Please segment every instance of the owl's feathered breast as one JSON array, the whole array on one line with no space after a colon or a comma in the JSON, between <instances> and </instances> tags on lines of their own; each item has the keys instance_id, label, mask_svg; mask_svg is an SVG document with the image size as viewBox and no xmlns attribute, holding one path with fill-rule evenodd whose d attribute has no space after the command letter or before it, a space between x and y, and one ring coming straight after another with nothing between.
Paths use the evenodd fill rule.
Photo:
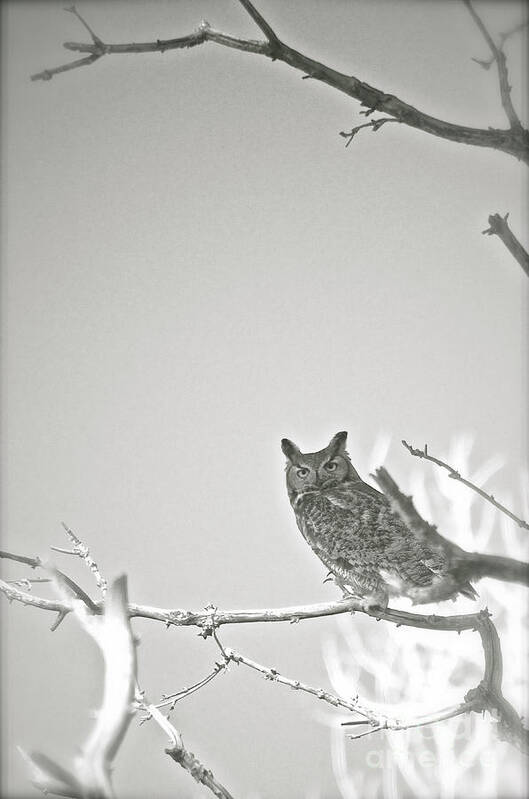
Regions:
<instances>
[{"instance_id":1,"label":"owl's feathered breast","mask_svg":"<svg viewBox=\"0 0 529 799\"><path fill-rule=\"evenodd\" d=\"M387 574L394 575L397 582L418 586L430 585L435 574L443 569L443 559L415 538L397 515L393 513L386 498L366 483L345 482L335 487L311 490L299 495L293 503L298 525L304 537L319 557L332 571L335 564L343 571L347 571L360 582L372 584Z\"/></svg>"}]
</instances>

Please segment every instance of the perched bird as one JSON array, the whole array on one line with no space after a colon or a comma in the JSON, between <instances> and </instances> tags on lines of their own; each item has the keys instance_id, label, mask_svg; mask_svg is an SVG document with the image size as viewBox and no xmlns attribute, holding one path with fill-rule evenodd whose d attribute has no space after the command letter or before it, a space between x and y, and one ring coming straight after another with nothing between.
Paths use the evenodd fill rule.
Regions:
<instances>
[{"instance_id":1,"label":"perched bird","mask_svg":"<svg viewBox=\"0 0 529 799\"><path fill-rule=\"evenodd\" d=\"M345 593L363 597L365 609L386 608L389 596L407 596L417 604L455 597L460 593L474 600L478 595L468 581L459 581L451 574L448 554L443 549L418 538L392 509L387 498L360 478L345 449L347 432L338 432L324 449L313 453L302 453L294 443L287 439L282 439L281 448L287 459L286 480L289 497L302 535Z\"/></svg>"}]
</instances>

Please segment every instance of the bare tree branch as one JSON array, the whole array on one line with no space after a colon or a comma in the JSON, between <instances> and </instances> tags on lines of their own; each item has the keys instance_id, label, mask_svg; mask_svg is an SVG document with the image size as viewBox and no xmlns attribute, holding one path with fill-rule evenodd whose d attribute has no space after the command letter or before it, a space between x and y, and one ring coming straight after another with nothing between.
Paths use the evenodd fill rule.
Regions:
<instances>
[{"instance_id":1,"label":"bare tree branch","mask_svg":"<svg viewBox=\"0 0 529 799\"><path fill-rule=\"evenodd\" d=\"M87 57L76 60L72 62L48 69L46 69L37 74L31 76L32 81L40 80L47 81L51 80L53 76L65 72L95 63L102 55L95 53Z\"/></svg>"},{"instance_id":2,"label":"bare tree branch","mask_svg":"<svg viewBox=\"0 0 529 799\"><path fill-rule=\"evenodd\" d=\"M14 554L6 551L0 550L0 559L8 559L22 563L31 567L32 568L36 568L42 566L42 562L40 558L34 557L35 558Z\"/></svg>"},{"instance_id":3,"label":"bare tree branch","mask_svg":"<svg viewBox=\"0 0 529 799\"><path fill-rule=\"evenodd\" d=\"M519 241L512 232L507 222L509 213L502 217L498 214L490 215L488 219L489 224L489 228L481 232L485 235L497 235L521 266L527 276L529 276L529 255Z\"/></svg>"},{"instance_id":4,"label":"bare tree branch","mask_svg":"<svg viewBox=\"0 0 529 799\"><path fill-rule=\"evenodd\" d=\"M462 580L486 577L529 585L529 563L505 557L468 552L442 536L435 527L424 520L417 511L411 497L403 494L397 484L384 467L380 467L375 473L374 478L390 501L394 509L418 538L426 540L433 548L442 550L448 560L448 572L444 580L437 587L425 589L425 597L431 597L431 601L438 601L450 597Z\"/></svg>"},{"instance_id":5,"label":"bare tree branch","mask_svg":"<svg viewBox=\"0 0 529 799\"><path fill-rule=\"evenodd\" d=\"M488 45L491 51L493 58L497 65L500 89L501 101L507 117L513 130L522 130L522 126L518 116L515 111L512 103L511 94L511 87L509 84L508 73L505 54L501 48L496 45L492 37L486 27L473 7L470 0L463 0L464 3Z\"/></svg>"},{"instance_id":6,"label":"bare tree branch","mask_svg":"<svg viewBox=\"0 0 529 799\"><path fill-rule=\"evenodd\" d=\"M461 703L450 707L406 719L399 719L382 714L377 710L359 701L358 696L348 700L324 690L281 675L277 669L264 666L223 645L214 630L213 635L226 663L232 662L244 665L262 674L266 679L309 694L335 707L340 707L363 716L363 721L346 722L343 726L365 724L369 724L371 729L349 737L359 738L372 733L384 730L399 730L430 725L471 711L478 712L489 711L498 723L498 731L502 740L506 740L524 752L529 752L529 731L524 728L520 718L514 709L503 696L501 691L502 675L502 660L501 649L498 634L487 610L472 615L474 625L472 629L479 632L484 652L484 676L477 687L468 691ZM213 625L216 620L216 614L213 619Z\"/></svg>"},{"instance_id":7,"label":"bare tree branch","mask_svg":"<svg viewBox=\"0 0 529 799\"><path fill-rule=\"evenodd\" d=\"M357 100L370 112L378 111L397 121L422 131L451 141L500 150L529 164L529 132L520 125L511 125L510 129L480 129L449 123L426 114L395 96L373 87L354 76L341 73L293 49L280 40L274 31L249 0L238 0L265 34L268 40L262 42L234 37L211 28L208 23L202 22L196 31L181 37L144 43L106 44L98 37L90 43L67 42L63 45L69 50L89 54L86 58L57 67L49 68L33 75L31 80L48 80L56 74L93 63L104 55L131 53L161 52L192 47L209 42L278 60L304 73L304 76L320 81Z\"/></svg>"},{"instance_id":8,"label":"bare tree branch","mask_svg":"<svg viewBox=\"0 0 529 799\"><path fill-rule=\"evenodd\" d=\"M316 696L332 705L345 708L363 715L375 732L382 729L403 729L410 726L422 726L473 710L489 709L499 721L499 731L502 736L524 751L528 748L527 733L515 711L501 693L502 662L499 639L487 611L462 615L444 616L415 614L388 608L384 611L366 611L363 601L348 597L334 603L259 611L220 611L210 604L200 613L182 610L164 610L129 604L125 607L129 617L139 616L164 621L166 625L187 626L199 626L203 637L213 636L223 654L225 664L217 664L214 670L205 678L189 688L164 698L160 706L174 705L178 700L207 684L231 661L243 664L262 673L269 679ZM468 692L462 704L404 721L374 714L371 709L355 700L344 700L330 693L280 675L276 670L267 668L229 649L225 649L219 641L216 631L221 624L280 621L292 621L358 610L379 620L383 619L399 626L404 625L427 629L451 631L479 630L485 655L485 674L479 686ZM52 570L63 595L62 601L49 607L49 601L36 598L0 580L0 588L9 598L45 609L52 609L59 613L59 621L69 612L74 611L83 625L98 641L106 657L104 649L112 632L100 627L98 617L108 605L108 599L95 604L73 580L56 570ZM166 752L212 790L226 790L217 785L211 774L194 757L180 746L173 746ZM51 781L58 778L60 768L44 756L39 755L32 760L42 779L43 773ZM93 744L85 750L93 752L95 757L103 756L104 762L111 762L112 745L101 746L101 735L94 733L90 740ZM108 739L117 741L119 729L124 732L123 724L117 725L115 713L102 713L103 718L109 716L107 728L115 731ZM157 717L160 712L158 707L150 705L145 707L149 716ZM69 787L72 796L78 796L73 781ZM101 799L105 799L107 793L100 793ZM104 699L103 708L111 701ZM229 796L228 792L214 795Z\"/></svg>"},{"instance_id":9,"label":"bare tree branch","mask_svg":"<svg viewBox=\"0 0 529 799\"><path fill-rule=\"evenodd\" d=\"M467 712L478 707L479 703L477 699L435 712L406 720L394 718L380 713L377 709L371 708L364 702L360 703L358 696L348 700L320 688L316 688L297 680L282 676L276 669L264 666L242 655L231 648L223 647L215 636L226 662L233 662L237 664L242 664L262 674L266 680L287 686L296 691L305 692L334 707L339 707L364 717L363 721L344 722L342 726L347 726L367 724L371 726L371 730L352 737L361 737L372 732L383 730L400 730L418 726L423 726Z\"/></svg>"},{"instance_id":10,"label":"bare tree branch","mask_svg":"<svg viewBox=\"0 0 529 799\"><path fill-rule=\"evenodd\" d=\"M529 753L529 731L524 727L521 719L511 705L502 695L501 687L503 672L503 665L500 641L497 631L487 612L481 614L477 629L480 635L485 657L485 674L479 686L466 694L465 701L473 702L477 699L481 699L481 707L473 708L477 713L487 709L497 721L499 738L509 742L526 754Z\"/></svg>"},{"instance_id":11,"label":"bare tree branch","mask_svg":"<svg viewBox=\"0 0 529 799\"><path fill-rule=\"evenodd\" d=\"M484 653L484 675L479 685L466 693L463 703L429 715L419 716L409 722L403 723L402 726L388 727L390 729L405 729L409 727L423 726L447 719L468 712L481 712L488 711L496 722L498 738L509 742L525 754L529 753L529 731L524 727L521 719L512 706L503 696L501 687L503 672L502 653L498 634L488 612L482 611L477 616L475 629L479 633ZM351 737L356 738L385 728L382 724L374 729Z\"/></svg>"},{"instance_id":12,"label":"bare tree branch","mask_svg":"<svg viewBox=\"0 0 529 799\"><path fill-rule=\"evenodd\" d=\"M69 613L72 609L63 602L59 600L51 600L44 598L35 596L34 594L26 592L14 585L6 581L0 579L0 590L7 598L10 602L15 601L19 602L25 605L36 607L45 610L60 613Z\"/></svg>"},{"instance_id":13,"label":"bare tree branch","mask_svg":"<svg viewBox=\"0 0 529 799\"><path fill-rule=\"evenodd\" d=\"M347 597L338 600L313 604L272 609L215 610L213 624L211 608L206 608L202 611L162 608L129 602L129 614L131 618L138 617L159 621L168 626L194 626L200 629L204 637L211 635L214 628L227 624L235 624L285 622L295 623L305 619L319 618L346 613L362 612L378 620L383 619L399 626L403 625L417 628L461 632L475 627L475 614L443 616L432 614L426 615L390 608L383 610L366 610L365 605L362 601L353 597ZM34 596L0 580L0 591L10 600L41 609L64 614L70 613L72 609L71 603L66 601L50 600ZM98 612L102 612L103 602L92 603Z\"/></svg>"},{"instance_id":14,"label":"bare tree branch","mask_svg":"<svg viewBox=\"0 0 529 799\"><path fill-rule=\"evenodd\" d=\"M349 738L354 740L365 736L371 734L385 730L395 731L427 726L461 715L476 709L478 706L478 702L474 700L465 701L461 703L444 709L427 714L418 715L406 720L392 719L388 719L386 724L382 719L380 725L357 734L348 735ZM344 722L342 726L352 726L356 722Z\"/></svg>"},{"instance_id":15,"label":"bare tree branch","mask_svg":"<svg viewBox=\"0 0 529 799\"><path fill-rule=\"evenodd\" d=\"M132 603L128 604L130 617L142 617L162 622L167 626L197 626L207 638L216 627L227 624L278 622L296 623L302 620L352 612L364 612L377 619L385 619L396 624L425 628L449 630L471 629L472 623L465 624L466 616L452 616L446 617L434 615L424 616L389 608L383 612L378 610L366 611L362 601L353 597L346 597L335 601L273 609L249 609L220 611L210 606L201 611L162 608ZM440 546L449 557L453 580L487 577L529 584L529 565L513 559L467 552L439 534L434 525L428 525L416 511L411 500L400 493L397 485L385 470L379 470L375 479L380 480L383 474L381 488L390 495L392 491L397 491L406 514L405 521L418 536L425 537L435 546ZM58 624L72 609L71 603L39 597L1 579L0 591L11 601L58 613ZM90 602L94 612L101 612L104 603L94 601L83 592L84 600ZM447 583L443 589L450 592L453 588ZM82 590L71 581L78 591Z\"/></svg>"},{"instance_id":16,"label":"bare tree branch","mask_svg":"<svg viewBox=\"0 0 529 799\"><path fill-rule=\"evenodd\" d=\"M402 439L402 444L413 456L427 460L445 469L449 472L449 477L460 482L477 493L486 500L516 523L521 528L529 529L529 523L517 516L503 505L496 500L492 495L488 494L469 480L462 477L460 473L453 467L449 464L429 454L426 444L423 450L415 448Z\"/></svg>"},{"instance_id":17,"label":"bare tree branch","mask_svg":"<svg viewBox=\"0 0 529 799\"><path fill-rule=\"evenodd\" d=\"M190 773L195 780L209 789L217 799L234 799L223 785L217 781L211 771L204 766L193 753L185 748L181 734L176 729L155 705L139 703L138 707L147 713L149 717L152 717L161 728L169 736L170 744L165 751L172 759Z\"/></svg>"},{"instance_id":18,"label":"bare tree branch","mask_svg":"<svg viewBox=\"0 0 529 799\"><path fill-rule=\"evenodd\" d=\"M221 647L226 663L242 664L262 674L265 679L287 686L296 691L300 691L313 696L329 704L358 714L364 717L365 722L377 727L381 722L381 718L376 711L361 703L357 697L347 700L320 688L316 688L297 680L282 676L276 669L264 666L227 647Z\"/></svg>"}]
</instances>

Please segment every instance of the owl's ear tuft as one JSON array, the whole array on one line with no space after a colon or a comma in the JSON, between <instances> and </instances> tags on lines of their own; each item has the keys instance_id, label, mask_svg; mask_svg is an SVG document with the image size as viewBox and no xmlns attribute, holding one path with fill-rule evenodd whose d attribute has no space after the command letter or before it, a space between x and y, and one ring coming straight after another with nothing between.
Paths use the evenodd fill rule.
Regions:
<instances>
[{"instance_id":1,"label":"owl's ear tuft","mask_svg":"<svg viewBox=\"0 0 529 799\"><path fill-rule=\"evenodd\" d=\"M289 439L283 438L281 441L281 448L284 454L290 462L294 462L300 457L301 453L298 447L291 441Z\"/></svg>"},{"instance_id":2,"label":"owl's ear tuft","mask_svg":"<svg viewBox=\"0 0 529 799\"><path fill-rule=\"evenodd\" d=\"M345 450L346 443L347 437L347 432L345 431L336 433L331 440L327 448L334 456L334 454L343 453Z\"/></svg>"}]
</instances>

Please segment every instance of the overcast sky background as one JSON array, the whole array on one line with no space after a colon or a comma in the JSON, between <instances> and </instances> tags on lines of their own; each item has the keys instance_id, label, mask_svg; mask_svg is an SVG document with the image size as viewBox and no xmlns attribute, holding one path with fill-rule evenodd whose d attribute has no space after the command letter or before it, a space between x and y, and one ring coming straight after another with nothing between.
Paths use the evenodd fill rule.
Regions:
<instances>
[{"instance_id":1,"label":"overcast sky background","mask_svg":"<svg viewBox=\"0 0 529 799\"><path fill-rule=\"evenodd\" d=\"M348 150L337 133L363 121L357 103L277 63L212 45L157 55L112 57L46 82L30 83L28 75L70 59L60 43L87 35L60 2L5 2L3 6L3 488L3 547L43 556L50 544L65 545L59 522L66 521L88 544L107 578L126 572L133 601L170 607L261 607L313 602L338 596L335 587L321 584L326 572L299 536L286 494L279 439L286 435L307 451L322 448L337 430L349 430L351 460L365 476L369 454L380 432L393 436L387 464L404 489L411 461L398 442L403 438L443 455L455 435L474 435L476 463L499 452L507 463L493 490L498 497L515 491L526 448L526 306L524 275L498 239L480 235L491 212L509 213L512 227L527 247L527 180L523 167L507 155L444 141L396 124L360 134ZM258 7L289 45L401 98L432 115L465 125L506 127L495 76L469 60L489 53L461 2L259 0ZM188 745L239 798L335 797L327 732L311 697L294 695L240 668L180 704L173 718ZM101 684L99 655L72 618L51 635L51 618L42 612L3 603L4 796L26 795L27 775L16 744L68 762L90 725L88 710L97 706ZM259 39L260 33L236 1L167 0L105 3L85 0L78 9L105 42L147 41L189 33L204 18L221 30ZM307 683L327 685L320 640L335 622L325 619L299 624L224 628L223 643ZM217 651L195 633L135 620L140 636L140 682L151 699L194 682L210 670ZM115 768L116 790L121 797L204 795L163 753L165 742L157 727L133 724ZM493 32L518 24L526 11L519 1L476 3ZM514 102L524 115L524 44L520 35L508 44ZM79 565L57 555L57 563L96 592Z\"/></svg>"}]
</instances>

